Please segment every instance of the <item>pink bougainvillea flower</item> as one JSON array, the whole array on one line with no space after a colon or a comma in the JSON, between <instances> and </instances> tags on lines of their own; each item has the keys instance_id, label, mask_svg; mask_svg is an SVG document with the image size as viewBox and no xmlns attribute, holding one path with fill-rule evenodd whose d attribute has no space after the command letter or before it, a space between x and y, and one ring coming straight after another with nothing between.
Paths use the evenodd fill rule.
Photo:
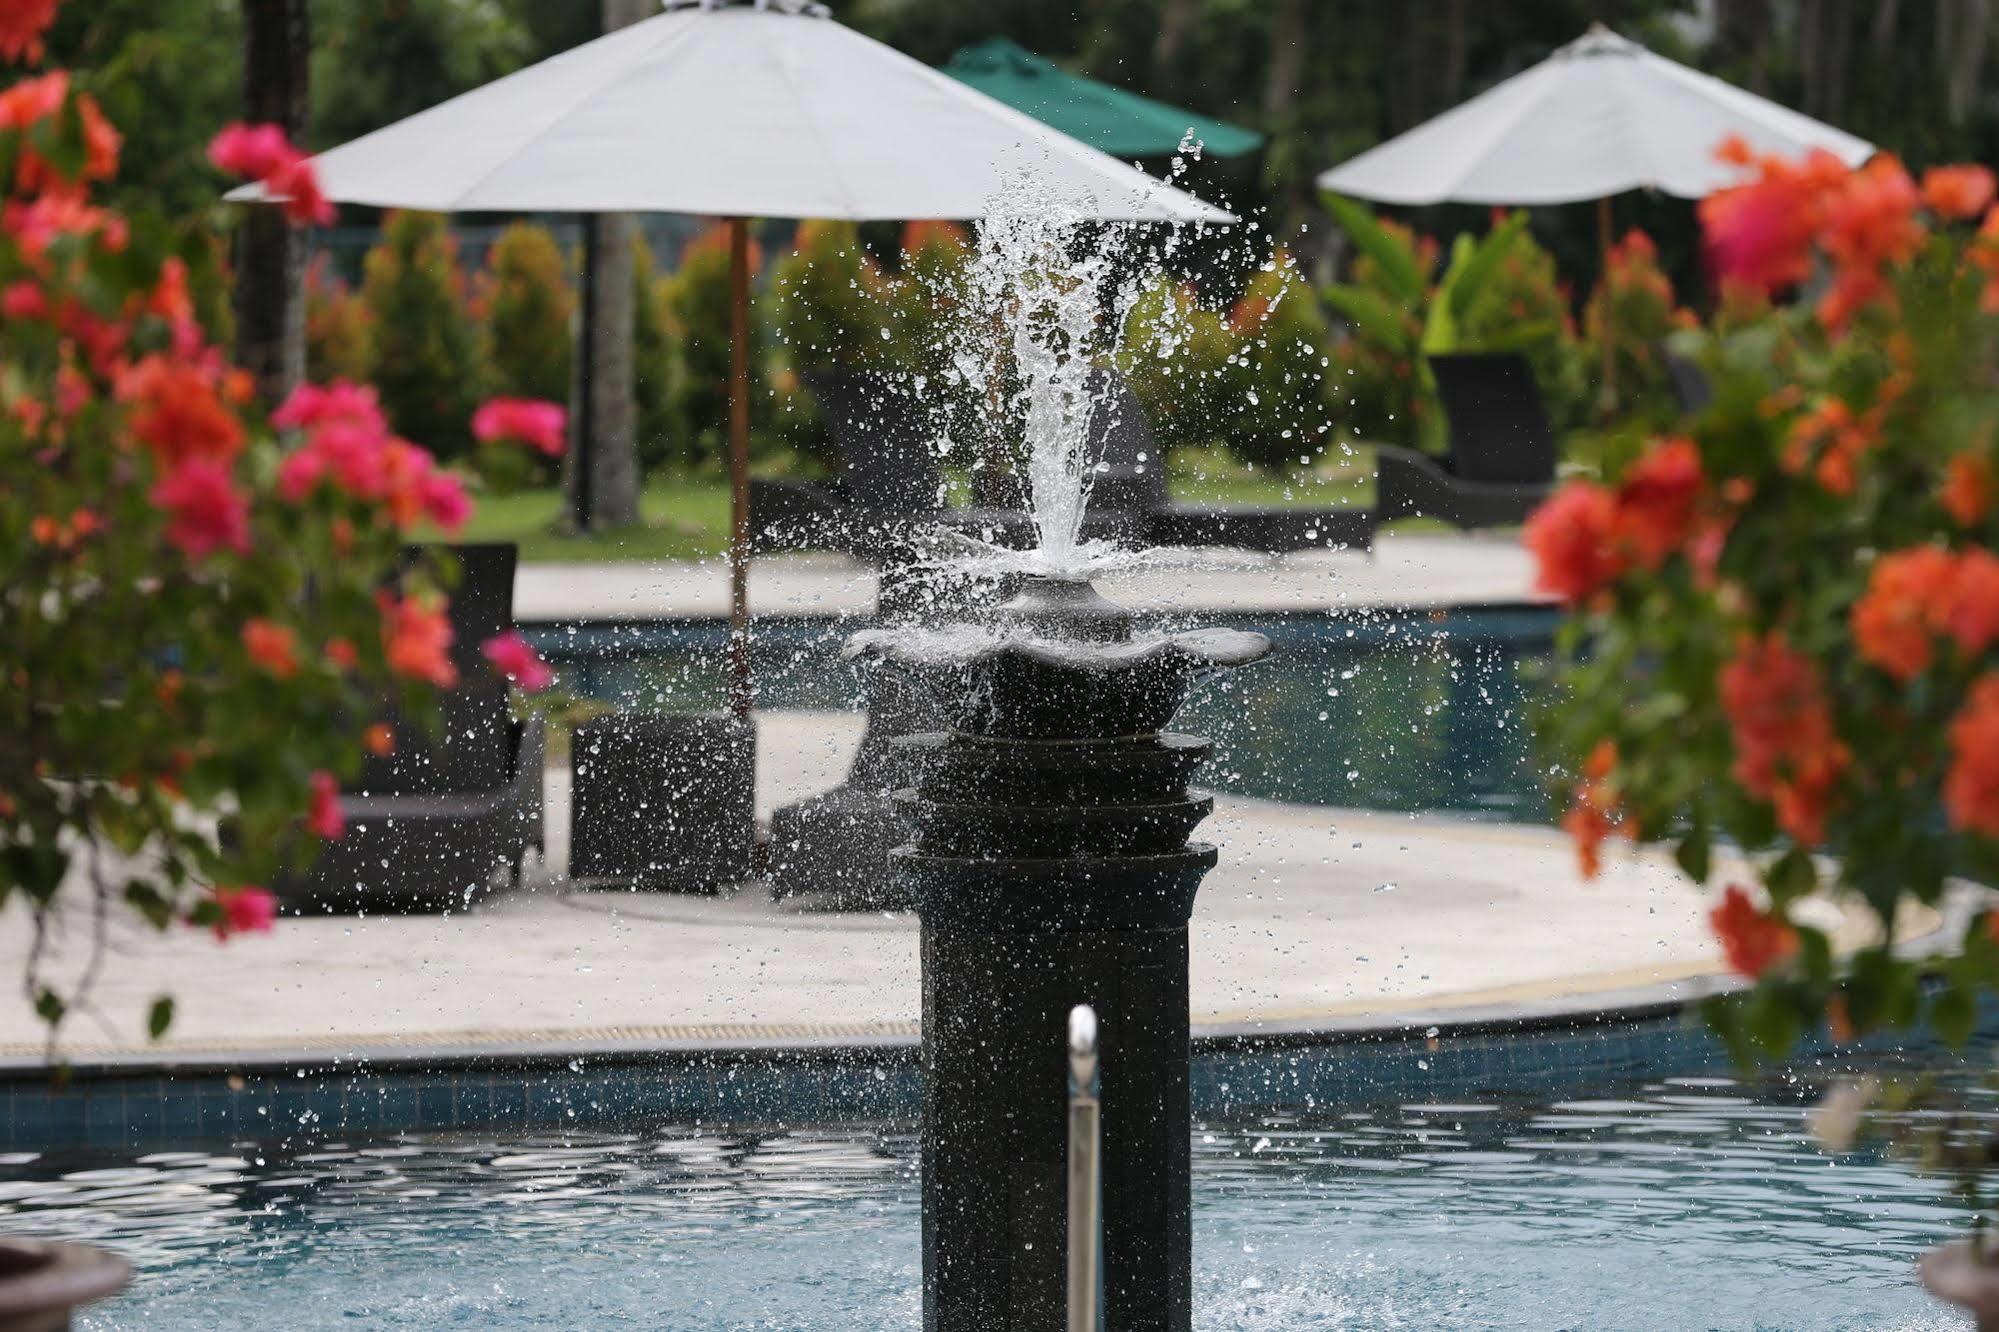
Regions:
<instances>
[{"instance_id":1,"label":"pink bougainvillea flower","mask_svg":"<svg viewBox=\"0 0 1999 1332\"><path fill-rule=\"evenodd\" d=\"M0 57L17 62L32 62L41 59L43 52L43 36L53 23L60 0L0 0Z\"/></svg>"},{"instance_id":2,"label":"pink bougainvillea flower","mask_svg":"<svg viewBox=\"0 0 1999 1332\"><path fill-rule=\"evenodd\" d=\"M271 416L271 423L279 429L307 429L338 422L378 434L387 434L388 425L375 388L342 380L336 380L326 385L300 384Z\"/></svg>"},{"instance_id":3,"label":"pink bougainvillea flower","mask_svg":"<svg viewBox=\"0 0 1999 1332\"><path fill-rule=\"evenodd\" d=\"M224 465L210 458L191 458L179 462L155 483L148 498L168 516L167 539L191 559L201 560L219 548L243 554L250 550L249 502Z\"/></svg>"},{"instance_id":4,"label":"pink bougainvillea flower","mask_svg":"<svg viewBox=\"0 0 1999 1332\"><path fill-rule=\"evenodd\" d=\"M46 292L38 283L29 279L22 279L9 284L0 295L0 312L10 323L46 319L50 311Z\"/></svg>"},{"instance_id":5,"label":"pink bougainvillea flower","mask_svg":"<svg viewBox=\"0 0 1999 1332\"><path fill-rule=\"evenodd\" d=\"M458 673L449 656L454 633L441 604L414 596L400 599L386 592L380 595L383 641L388 666L393 673L409 678L426 681L440 688L451 688L457 684Z\"/></svg>"},{"instance_id":6,"label":"pink bougainvillea flower","mask_svg":"<svg viewBox=\"0 0 1999 1332\"><path fill-rule=\"evenodd\" d=\"M237 934L270 931L276 919L277 905L275 896L265 889L252 885L215 887L210 894L220 914L212 927L218 940L225 940Z\"/></svg>"},{"instance_id":7,"label":"pink bougainvillea flower","mask_svg":"<svg viewBox=\"0 0 1999 1332\"><path fill-rule=\"evenodd\" d=\"M1923 174L1921 189L1922 202L1936 214L1949 220L1967 220L1980 216L1994 200L1996 183L1994 174L1988 167L1976 164L1934 166Z\"/></svg>"},{"instance_id":8,"label":"pink bougainvillea flower","mask_svg":"<svg viewBox=\"0 0 1999 1332\"><path fill-rule=\"evenodd\" d=\"M473 434L482 444L504 440L525 444L550 457L560 457L566 449L567 411L562 406L545 400L501 397L487 401L478 408L472 419Z\"/></svg>"},{"instance_id":9,"label":"pink bougainvillea flower","mask_svg":"<svg viewBox=\"0 0 1999 1332\"><path fill-rule=\"evenodd\" d=\"M290 626L261 617L255 617L245 622L241 631L241 639L249 657L260 669L277 679L288 679L295 675L299 666L296 634Z\"/></svg>"},{"instance_id":10,"label":"pink bougainvillea flower","mask_svg":"<svg viewBox=\"0 0 1999 1332\"><path fill-rule=\"evenodd\" d=\"M342 836L345 826L339 800L339 787L333 775L323 770L317 770L310 777L311 792L309 809L305 821L306 829L324 841L336 841Z\"/></svg>"},{"instance_id":11,"label":"pink bougainvillea flower","mask_svg":"<svg viewBox=\"0 0 1999 1332\"><path fill-rule=\"evenodd\" d=\"M517 630L510 630L487 640L481 647L482 653L495 668L526 693L542 692L553 683L553 672Z\"/></svg>"},{"instance_id":12,"label":"pink bougainvillea flower","mask_svg":"<svg viewBox=\"0 0 1999 1332\"><path fill-rule=\"evenodd\" d=\"M1740 886L1728 885L1723 900L1710 914L1710 924L1721 943L1729 969L1748 979L1757 979L1796 953L1800 944L1795 929L1778 914L1761 910Z\"/></svg>"},{"instance_id":13,"label":"pink bougainvillea flower","mask_svg":"<svg viewBox=\"0 0 1999 1332\"><path fill-rule=\"evenodd\" d=\"M454 533L460 530L471 515L473 508L472 502L461 481L449 472L433 471L422 478L418 488L421 507L426 518L447 533Z\"/></svg>"},{"instance_id":14,"label":"pink bougainvillea flower","mask_svg":"<svg viewBox=\"0 0 1999 1332\"><path fill-rule=\"evenodd\" d=\"M1775 157L1757 158L1739 138L1730 137L1716 152L1719 160L1754 169L1756 175L1742 184L1710 194L1697 205L1708 261L1720 285L1774 294L1803 282L1811 273L1811 248L1823 215L1825 190L1849 174L1848 168L1831 154L1817 149L1798 163Z\"/></svg>"},{"instance_id":15,"label":"pink bougainvillea flower","mask_svg":"<svg viewBox=\"0 0 1999 1332\"><path fill-rule=\"evenodd\" d=\"M0 224L13 237L30 263L39 263L59 240L70 237L93 238L108 253L122 252L129 239L129 226L121 216L86 203L80 198L68 193L44 194L27 201L10 201L0 215Z\"/></svg>"},{"instance_id":16,"label":"pink bougainvillea flower","mask_svg":"<svg viewBox=\"0 0 1999 1332\"><path fill-rule=\"evenodd\" d=\"M1623 573L1626 566L1616 544L1617 503L1612 492L1592 482L1572 481L1564 485L1530 517L1523 531L1523 542L1537 561L1537 589L1552 594L1571 607L1582 604Z\"/></svg>"},{"instance_id":17,"label":"pink bougainvillea flower","mask_svg":"<svg viewBox=\"0 0 1999 1332\"><path fill-rule=\"evenodd\" d=\"M335 218L334 206L324 195L311 159L292 145L282 127L274 123L248 124L239 122L228 125L212 139L208 151L209 160L224 172L261 183L272 200L280 203L288 219L295 225L326 225Z\"/></svg>"},{"instance_id":18,"label":"pink bougainvillea flower","mask_svg":"<svg viewBox=\"0 0 1999 1332\"><path fill-rule=\"evenodd\" d=\"M215 135L208 146L207 155L211 163L224 172L246 179L263 180L281 169L296 154L283 127L275 123L252 124L234 121Z\"/></svg>"}]
</instances>

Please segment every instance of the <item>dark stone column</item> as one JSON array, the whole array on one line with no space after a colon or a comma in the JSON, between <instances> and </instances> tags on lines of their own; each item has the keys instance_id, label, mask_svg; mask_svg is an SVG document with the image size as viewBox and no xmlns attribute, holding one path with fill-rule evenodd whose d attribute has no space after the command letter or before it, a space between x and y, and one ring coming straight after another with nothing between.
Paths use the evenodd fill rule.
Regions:
<instances>
[{"instance_id":1,"label":"dark stone column","mask_svg":"<svg viewBox=\"0 0 1999 1332\"><path fill-rule=\"evenodd\" d=\"M232 299L236 328L235 360L252 374L260 398L271 407L282 401L305 377L304 280L308 249L306 235L291 226L276 206L245 208L236 234ZM243 0L244 114L247 122L280 124L295 143L303 138L309 106L310 23L307 0Z\"/></svg>"}]
</instances>

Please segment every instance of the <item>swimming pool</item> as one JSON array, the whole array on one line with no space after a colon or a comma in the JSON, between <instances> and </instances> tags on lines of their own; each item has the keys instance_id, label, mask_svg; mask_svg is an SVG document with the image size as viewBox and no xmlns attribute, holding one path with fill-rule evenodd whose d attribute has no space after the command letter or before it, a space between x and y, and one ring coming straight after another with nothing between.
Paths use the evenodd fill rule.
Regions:
<instances>
[{"instance_id":1,"label":"swimming pool","mask_svg":"<svg viewBox=\"0 0 1999 1332\"><path fill-rule=\"evenodd\" d=\"M1395 811L1437 810L1468 817L1523 822L1547 822L1551 812L1527 732L1527 711L1536 679L1549 658L1557 614L1541 606L1440 612L1254 617L1203 616L1201 623L1251 629L1270 635L1276 650L1261 665L1196 692L1173 726L1217 740L1217 760L1202 771L1201 784L1224 792L1303 803ZM633 711L720 708L726 699L722 628L706 624L537 628L534 642L557 666L561 684L581 695ZM760 627L753 656L759 708L859 708L858 677L838 660L838 647L850 629L832 622L776 621Z\"/></svg>"},{"instance_id":2,"label":"swimming pool","mask_svg":"<svg viewBox=\"0 0 1999 1332\"><path fill-rule=\"evenodd\" d=\"M1196 1326L1218 1332L1271 1329L1626 1328L1940 1329L1962 1326L1915 1287L1911 1261L1960 1222L1940 1183L1875 1155L1826 1156L1809 1141L1803 1120L1818 1083L1690 1078L1605 1080L1550 1097L1487 1095L1458 1100L1362 1100L1287 1113L1222 1117L1195 1126ZM95 1240L132 1254L142 1271L133 1291L81 1321L96 1329L636 1326L692 1330L906 1328L918 1323L919 1190L913 1134L895 1123L749 1128L671 1122L622 1132L403 1135L286 1146L252 1141L180 1151L8 1157L0 1202L10 1226ZM1973 1092L1978 1118L1994 1117L1990 1095Z\"/></svg>"}]
</instances>

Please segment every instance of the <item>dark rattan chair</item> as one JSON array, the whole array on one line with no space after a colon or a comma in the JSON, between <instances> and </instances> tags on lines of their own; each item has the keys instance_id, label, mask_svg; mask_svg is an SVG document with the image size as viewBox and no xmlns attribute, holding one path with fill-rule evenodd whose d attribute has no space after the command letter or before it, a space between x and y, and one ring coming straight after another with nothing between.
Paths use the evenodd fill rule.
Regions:
<instances>
[{"instance_id":1,"label":"dark rattan chair","mask_svg":"<svg viewBox=\"0 0 1999 1332\"><path fill-rule=\"evenodd\" d=\"M1412 516L1432 517L1465 528L1521 523L1547 497L1554 480L1556 440L1530 366L1524 357L1513 353L1463 353L1428 357L1449 425L1449 451L1442 459L1398 446L1378 445L1378 513L1382 520Z\"/></svg>"},{"instance_id":2,"label":"dark rattan chair","mask_svg":"<svg viewBox=\"0 0 1999 1332\"><path fill-rule=\"evenodd\" d=\"M539 717L517 722L510 713L508 686L479 653L482 643L512 625L513 586L517 551L511 544L454 546L462 576L452 595L453 659L461 682L441 700L441 725L435 733L390 713L396 744L392 755L370 759L340 803L348 831L322 850L310 868L275 885L281 900L294 909L436 909L465 904L488 888L498 870L506 867L518 884L526 851L543 845L543 724Z\"/></svg>"}]
</instances>

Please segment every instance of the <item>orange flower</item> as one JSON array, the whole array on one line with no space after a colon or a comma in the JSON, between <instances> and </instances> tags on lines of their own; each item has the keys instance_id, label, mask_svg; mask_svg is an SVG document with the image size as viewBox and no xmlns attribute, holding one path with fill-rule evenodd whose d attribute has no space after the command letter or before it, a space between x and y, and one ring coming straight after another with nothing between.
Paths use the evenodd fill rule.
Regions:
<instances>
[{"instance_id":1,"label":"orange flower","mask_svg":"<svg viewBox=\"0 0 1999 1332\"><path fill-rule=\"evenodd\" d=\"M214 374L199 364L158 354L146 356L118 379L118 398L132 405L130 429L165 465L191 458L206 458L227 463L242 449L246 437L242 422L224 401Z\"/></svg>"},{"instance_id":2,"label":"orange flower","mask_svg":"<svg viewBox=\"0 0 1999 1332\"><path fill-rule=\"evenodd\" d=\"M344 637L337 636L327 640L324 649L324 656L335 668L344 672L352 672L358 664L358 654L354 644Z\"/></svg>"},{"instance_id":3,"label":"orange flower","mask_svg":"<svg viewBox=\"0 0 1999 1332\"><path fill-rule=\"evenodd\" d=\"M385 651L390 671L405 677L426 681L447 690L456 684L459 676L448 654L455 635L439 603L415 597L398 599L385 592L378 598L382 614L382 628Z\"/></svg>"},{"instance_id":4,"label":"orange flower","mask_svg":"<svg viewBox=\"0 0 1999 1332\"><path fill-rule=\"evenodd\" d=\"M1609 780L1617 761L1615 742L1605 739L1598 742L1584 765L1583 780L1576 785L1572 807L1562 819L1562 826L1576 845L1579 871L1584 879L1593 879L1601 869L1601 844L1616 832L1635 839L1637 827L1620 813L1615 789Z\"/></svg>"},{"instance_id":5,"label":"orange flower","mask_svg":"<svg viewBox=\"0 0 1999 1332\"><path fill-rule=\"evenodd\" d=\"M363 746L371 754L378 757L384 757L394 752L395 745L393 729L385 723L373 723L363 731Z\"/></svg>"},{"instance_id":6,"label":"orange flower","mask_svg":"<svg viewBox=\"0 0 1999 1332\"><path fill-rule=\"evenodd\" d=\"M1746 892L1737 885L1729 885L1720 904L1709 915L1710 924L1721 943L1728 966L1739 975L1755 980L1796 953L1800 944L1795 929L1778 913L1759 910Z\"/></svg>"},{"instance_id":7,"label":"orange flower","mask_svg":"<svg viewBox=\"0 0 1999 1332\"><path fill-rule=\"evenodd\" d=\"M1841 269L1877 270L1884 264L1906 262L1920 247L1927 233L1917 214L1921 199L1915 184L1898 158L1890 153L1880 153L1839 181L1826 196L1819 240L1826 252Z\"/></svg>"},{"instance_id":8,"label":"orange flower","mask_svg":"<svg viewBox=\"0 0 1999 1332\"><path fill-rule=\"evenodd\" d=\"M1567 482L1526 521L1522 540L1537 561L1537 589L1555 595L1570 607L1581 605L1625 571L1615 538L1617 511L1615 496L1602 486L1586 481Z\"/></svg>"},{"instance_id":9,"label":"orange flower","mask_svg":"<svg viewBox=\"0 0 1999 1332\"><path fill-rule=\"evenodd\" d=\"M1755 176L1742 184L1710 194L1696 205L1709 263L1725 293L1731 288L1770 295L1803 282L1811 273L1811 246L1825 212L1827 191L1851 174L1846 166L1830 153L1818 149L1797 163L1776 157L1756 158L1741 139L1731 136L1716 152L1721 161L1755 169Z\"/></svg>"},{"instance_id":10,"label":"orange flower","mask_svg":"<svg viewBox=\"0 0 1999 1332\"><path fill-rule=\"evenodd\" d=\"M256 665L274 678L289 679L298 671L297 643L295 634L291 627L262 617L247 620L241 629L241 639L248 655Z\"/></svg>"},{"instance_id":11,"label":"orange flower","mask_svg":"<svg viewBox=\"0 0 1999 1332\"><path fill-rule=\"evenodd\" d=\"M1982 164L1933 166L1922 177L1921 194L1924 205L1942 217L1953 220L1967 220L1981 215L1995 198L1995 174Z\"/></svg>"},{"instance_id":12,"label":"orange flower","mask_svg":"<svg viewBox=\"0 0 1999 1332\"><path fill-rule=\"evenodd\" d=\"M1999 639L1999 558L1983 548L1964 551L1958 558L1949 589L1949 602L1942 617L1942 627L1966 655L1976 656Z\"/></svg>"},{"instance_id":13,"label":"orange flower","mask_svg":"<svg viewBox=\"0 0 1999 1332\"><path fill-rule=\"evenodd\" d=\"M1745 635L1717 677L1721 702L1729 720L1736 754L1732 773L1747 793L1770 801L1781 828L1802 845L1815 845L1824 840L1824 822L1852 755L1837 734L1816 663L1791 647L1780 630L1759 638Z\"/></svg>"},{"instance_id":14,"label":"orange flower","mask_svg":"<svg viewBox=\"0 0 1999 1332\"><path fill-rule=\"evenodd\" d=\"M1949 726L1948 738L1953 760L1944 787L1945 809L1951 826L1988 837L1999 837L1999 672L1987 672L1974 683L1965 703Z\"/></svg>"},{"instance_id":15,"label":"orange flower","mask_svg":"<svg viewBox=\"0 0 1999 1332\"><path fill-rule=\"evenodd\" d=\"M1957 565L1950 553L1931 544L1879 556L1871 569L1866 593L1854 604L1849 621L1861 657L1905 684L1928 669L1933 659L1933 636L1951 603Z\"/></svg>"},{"instance_id":16,"label":"orange flower","mask_svg":"<svg viewBox=\"0 0 1999 1332\"><path fill-rule=\"evenodd\" d=\"M1947 467L1944 482L1939 495L1940 503L1959 526L1969 528L1979 523L1990 509L1994 492L1994 477L1992 463L1982 454L1961 454L1952 458Z\"/></svg>"},{"instance_id":17,"label":"orange flower","mask_svg":"<svg viewBox=\"0 0 1999 1332\"><path fill-rule=\"evenodd\" d=\"M1810 470L1820 485L1831 494L1850 495L1855 485L1855 465L1858 458L1875 447L1880 437L1881 415L1879 407L1857 415L1842 398L1825 398L1792 424L1786 438L1781 461L1786 470L1798 475Z\"/></svg>"}]
</instances>

